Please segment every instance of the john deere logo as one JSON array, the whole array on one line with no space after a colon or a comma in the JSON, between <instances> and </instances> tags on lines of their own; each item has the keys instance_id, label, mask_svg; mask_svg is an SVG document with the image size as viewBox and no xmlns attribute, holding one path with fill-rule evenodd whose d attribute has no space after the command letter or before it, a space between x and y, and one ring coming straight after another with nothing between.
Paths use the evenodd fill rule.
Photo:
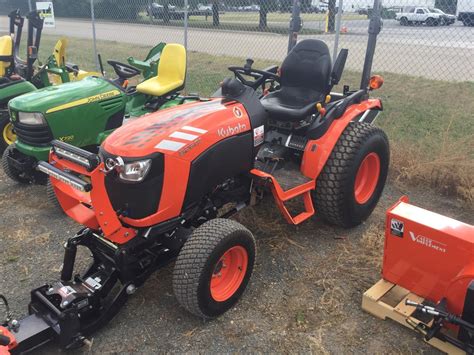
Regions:
<instances>
[{"instance_id":1,"label":"john deere logo","mask_svg":"<svg viewBox=\"0 0 474 355\"><path fill-rule=\"evenodd\" d=\"M16 121L17 119L17 113L16 112L12 112L11 115L11 119L12 121Z\"/></svg>"}]
</instances>

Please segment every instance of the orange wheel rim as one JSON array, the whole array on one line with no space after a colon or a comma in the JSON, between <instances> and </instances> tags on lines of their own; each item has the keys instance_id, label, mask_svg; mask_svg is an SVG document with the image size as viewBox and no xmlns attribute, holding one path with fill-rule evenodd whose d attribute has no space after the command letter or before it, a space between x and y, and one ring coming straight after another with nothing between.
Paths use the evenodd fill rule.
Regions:
<instances>
[{"instance_id":1,"label":"orange wheel rim","mask_svg":"<svg viewBox=\"0 0 474 355\"><path fill-rule=\"evenodd\" d=\"M246 273L248 265L248 254L245 248L241 246L234 246L226 251L221 257L216 264L213 271L210 286L211 295L214 300L218 302L222 302L227 300L232 297L241 285Z\"/></svg>"},{"instance_id":2,"label":"orange wheel rim","mask_svg":"<svg viewBox=\"0 0 474 355\"><path fill-rule=\"evenodd\" d=\"M377 153L372 152L366 156L359 167L356 177L355 181L354 190L355 199L357 203L362 204L366 203L372 196L376 188L379 179L380 173L380 159Z\"/></svg>"}]
</instances>

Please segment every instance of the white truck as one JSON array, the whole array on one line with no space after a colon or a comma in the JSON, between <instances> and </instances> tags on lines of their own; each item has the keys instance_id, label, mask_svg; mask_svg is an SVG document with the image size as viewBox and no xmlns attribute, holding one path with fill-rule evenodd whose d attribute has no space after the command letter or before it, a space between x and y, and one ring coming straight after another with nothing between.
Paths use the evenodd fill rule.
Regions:
<instances>
[{"instance_id":1,"label":"white truck","mask_svg":"<svg viewBox=\"0 0 474 355\"><path fill-rule=\"evenodd\" d=\"M474 0L458 0L457 3L457 9L456 13L457 15L457 19L462 22L465 26L474 26Z\"/></svg>"},{"instance_id":2,"label":"white truck","mask_svg":"<svg viewBox=\"0 0 474 355\"><path fill-rule=\"evenodd\" d=\"M413 25L425 24L428 26L449 25L454 23L456 19L456 16L449 14L445 13L439 9L426 7L405 7L402 11L396 14L396 18L402 26Z\"/></svg>"}]
</instances>

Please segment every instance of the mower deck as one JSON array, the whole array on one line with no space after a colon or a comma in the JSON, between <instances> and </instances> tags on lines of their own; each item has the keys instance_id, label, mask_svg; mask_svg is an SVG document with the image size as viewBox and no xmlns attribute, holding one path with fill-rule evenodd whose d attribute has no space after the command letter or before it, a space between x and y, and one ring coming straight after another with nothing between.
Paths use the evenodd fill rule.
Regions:
<instances>
[{"instance_id":1,"label":"mower deck","mask_svg":"<svg viewBox=\"0 0 474 355\"><path fill-rule=\"evenodd\" d=\"M362 303L362 308L369 313L379 318L384 320L388 318L406 327L416 331L423 332L423 330L431 325L433 319L426 319L427 315L416 311L416 308L406 305L405 302L408 299L422 304L425 300L417 295L402 287L381 279L363 294ZM465 354L465 352L455 346L436 337L432 337L429 341L424 341L437 349L448 354Z\"/></svg>"}]
</instances>

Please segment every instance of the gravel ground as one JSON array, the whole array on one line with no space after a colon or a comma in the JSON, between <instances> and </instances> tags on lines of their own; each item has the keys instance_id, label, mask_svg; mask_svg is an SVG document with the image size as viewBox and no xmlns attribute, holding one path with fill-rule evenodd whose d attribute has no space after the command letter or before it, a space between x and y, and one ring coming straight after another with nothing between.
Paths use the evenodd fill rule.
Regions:
<instances>
[{"instance_id":1,"label":"gravel ground","mask_svg":"<svg viewBox=\"0 0 474 355\"><path fill-rule=\"evenodd\" d=\"M384 211L403 194L409 194L413 203L470 223L474 223L474 214L455 201L436 195L429 191L422 193L414 189L403 188L389 184L377 209L365 224L352 230L344 230L328 226L316 219L297 227L287 225L270 199L255 208L246 210L236 217L253 231L258 241L258 258L252 279L246 292L237 306L216 320L204 322L187 313L177 302L173 295L171 282L172 266L160 270L147 281L112 322L96 334L90 348L81 348L77 353L159 352L226 353L234 352L323 353L434 353L433 349L423 343L415 333L392 322L379 320L363 312L360 307L362 293L378 280L383 234ZM44 186L22 186L12 183L0 172L0 290L10 301L14 314L20 316L26 312L29 296L29 290L58 277L63 253L61 243L80 228L71 220L50 210ZM60 352L55 346L49 344L39 352L50 353Z\"/></svg>"}]
</instances>

